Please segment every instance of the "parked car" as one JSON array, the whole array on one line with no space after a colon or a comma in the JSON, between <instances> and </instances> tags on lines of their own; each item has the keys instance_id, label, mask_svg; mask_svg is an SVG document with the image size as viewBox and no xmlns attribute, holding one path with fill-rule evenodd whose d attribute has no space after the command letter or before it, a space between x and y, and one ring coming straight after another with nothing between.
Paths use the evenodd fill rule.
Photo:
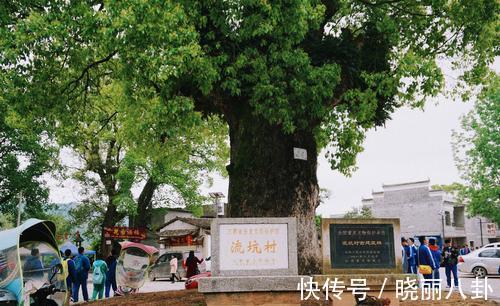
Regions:
<instances>
[{"instance_id":1,"label":"parked car","mask_svg":"<svg viewBox=\"0 0 500 306\"><path fill-rule=\"evenodd\" d=\"M159 257L150 269L149 276L152 281L159 279L171 278L170 265L170 259L173 254L178 259L178 263L177 276L181 279L186 279L186 270L183 265L183 263L189 254L189 250L185 252L169 252L164 254ZM200 272L206 272L207 270L205 259L201 264L198 265ZM201 259L202 257L200 252L195 252L195 256Z\"/></svg>"},{"instance_id":2,"label":"parked car","mask_svg":"<svg viewBox=\"0 0 500 306\"><path fill-rule=\"evenodd\" d=\"M491 243L483 246L482 248L500 248L500 242L495 242L497 243Z\"/></svg>"},{"instance_id":3,"label":"parked car","mask_svg":"<svg viewBox=\"0 0 500 306\"><path fill-rule=\"evenodd\" d=\"M190 277L185 283L185 289L197 289L198 287L198 281L200 278L207 277L211 277L211 272L206 272Z\"/></svg>"},{"instance_id":4,"label":"parked car","mask_svg":"<svg viewBox=\"0 0 500 306\"><path fill-rule=\"evenodd\" d=\"M482 248L474 251L466 255L459 256L458 270L462 273L472 273L475 277L482 278L489 274L492 275L496 275L499 273L500 259L500 248L492 247Z\"/></svg>"}]
</instances>

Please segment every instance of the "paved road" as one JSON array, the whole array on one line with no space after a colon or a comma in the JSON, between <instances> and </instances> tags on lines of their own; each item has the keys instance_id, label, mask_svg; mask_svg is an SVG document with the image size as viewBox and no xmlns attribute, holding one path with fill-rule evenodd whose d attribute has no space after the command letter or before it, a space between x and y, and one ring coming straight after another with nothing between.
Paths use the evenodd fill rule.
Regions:
<instances>
[{"instance_id":1,"label":"paved road","mask_svg":"<svg viewBox=\"0 0 500 306\"><path fill-rule=\"evenodd\" d=\"M476 295L472 292L477 291L474 286L475 277L471 274L459 273L460 285L462 289L464 294L471 296ZM495 276L488 276L488 280L487 282L489 286L491 286L492 291L488 292L488 298L493 300L500 301L500 274ZM442 280L442 288L446 288L446 277L444 268L440 268L440 276ZM458 292L455 287L454 292ZM452 281L453 284L453 278Z\"/></svg>"},{"instance_id":2,"label":"paved road","mask_svg":"<svg viewBox=\"0 0 500 306\"><path fill-rule=\"evenodd\" d=\"M154 292L161 291L180 290L184 290L184 281L180 282L177 282L173 284L169 281L147 281L144 286L140 289L140 292Z\"/></svg>"},{"instance_id":3,"label":"paved road","mask_svg":"<svg viewBox=\"0 0 500 306\"><path fill-rule=\"evenodd\" d=\"M169 281L164 280L166 281L156 281L154 282L150 281L146 281L144 285L139 291L141 293L152 292L163 291L180 290L184 290L184 281L180 282L172 283ZM89 280L87 287L88 288L89 298L91 298L92 297L93 285L91 281ZM80 289L79 296L79 302L83 301L83 296Z\"/></svg>"}]
</instances>

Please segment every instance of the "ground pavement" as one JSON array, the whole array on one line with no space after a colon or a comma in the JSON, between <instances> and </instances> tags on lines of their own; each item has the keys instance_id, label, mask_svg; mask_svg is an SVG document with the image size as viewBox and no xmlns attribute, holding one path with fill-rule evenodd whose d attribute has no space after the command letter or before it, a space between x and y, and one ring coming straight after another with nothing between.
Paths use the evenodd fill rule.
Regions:
<instances>
[{"instance_id":1,"label":"ground pavement","mask_svg":"<svg viewBox=\"0 0 500 306\"><path fill-rule=\"evenodd\" d=\"M162 291L183 290L184 288L184 281L180 282L172 283L166 280L162 281L163 280L153 282L148 280L144 285L139 291L139 293L156 292ZM89 294L89 298L91 298L93 289L93 285L89 279L88 286L87 284ZM83 296L80 289L79 296L79 302L83 302ZM112 297L112 292L111 295Z\"/></svg>"},{"instance_id":2,"label":"ground pavement","mask_svg":"<svg viewBox=\"0 0 500 306\"><path fill-rule=\"evenodd\" d=\"M154 281L154 282L147 280L144 285L139 291L140 293L155 292L163 291L182 290L184 289L184 282L177 282L173 284L167 280ZM460 272L459 276L463 293L469 296L474 296L473 290L474 292L473 281L476 279L471 275L467 275ZM494 291L489 293L488 294L488 298L500 302L500 276L488 276L488 283ZM446 286L446 279L445 272L444 268L440 268L440 273L443 288L447 287ZM91 282L89 282L88 285L89 296L91 297L93 286ZM79 298L81 302L83 298L80 290L80 296ZM454 292L458 292L455 287ZM445 293L442 294L446 295Z\"/></svg>"}]
</instances>

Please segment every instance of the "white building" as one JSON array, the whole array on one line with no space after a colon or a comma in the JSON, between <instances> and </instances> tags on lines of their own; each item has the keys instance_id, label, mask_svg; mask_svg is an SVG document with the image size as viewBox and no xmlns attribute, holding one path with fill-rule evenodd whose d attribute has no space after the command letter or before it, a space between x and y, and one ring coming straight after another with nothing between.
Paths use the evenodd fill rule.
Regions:
<instances>
[{"instance_id":1,"label":"white building","mask_svg":"<svg viewBox=\"0 0 500 306\"><path fill-rule=\"evenodd\" d=\"M459 245L468 244L472 247L481 246L488 243L500 241L500 231L497 225L483 217L467 217L466 205L457 202L453 196L441 190L431 190L429 180L424 181L387 185L383 185L383 191L377 192L372 192L372 198L362 200L362 204L371 208L374 217L385 218L400 218L401 234L405 238L423 235L450 238Z\"/></svg>"},{"instance_id":2,"label":"white building","mask_svg":"<svg viewBox=\"0 0 500 306\"><path fill-rule=\"evenodd\" d=\"M183 253L193 251L203 257L206 258L211 256L211 244L210 225L215 216L215 209L214 205L202 205L202 218L197 218L192 212L184 208L160 208L155 210L152 217L153 228L155 229L155 235L156 243L160 250L160 254L175 252L179 252Z\"/></svg>"}]
</instances>

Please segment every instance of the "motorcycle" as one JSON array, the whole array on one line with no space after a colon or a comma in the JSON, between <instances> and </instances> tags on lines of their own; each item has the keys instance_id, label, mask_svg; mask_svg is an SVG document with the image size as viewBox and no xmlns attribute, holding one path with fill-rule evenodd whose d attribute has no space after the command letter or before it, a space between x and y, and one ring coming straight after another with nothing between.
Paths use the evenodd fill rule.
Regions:
<instances>
[{"instance_id":1,"label":"motorcycle","mask_svg":"<svg viewBox=\"0 0 500 306\"><path fill-rule=\"evenodd\" d=\"M160 251L154 247L138 243L126 241L121 243L121 250L120 255L117 261L116 271L117 287L117 293L120 295L125 295L135 293L143 286L145 281L148 277L149 270L151 266L155 261Z\"/></svg>"},{"instance_id":2,"label":"motorcycle","mask_svg":"<svg viewBox=\"0 0 500 306\"><path fill-rule=\"evenodd\" d=\"M35 219L30 219L18 227L0 232L0 306L60 306L64 305L66 293L66 283L62 268L60 255L55 237L56 228L54 222Z\"/></svg>"}]
</instances>

